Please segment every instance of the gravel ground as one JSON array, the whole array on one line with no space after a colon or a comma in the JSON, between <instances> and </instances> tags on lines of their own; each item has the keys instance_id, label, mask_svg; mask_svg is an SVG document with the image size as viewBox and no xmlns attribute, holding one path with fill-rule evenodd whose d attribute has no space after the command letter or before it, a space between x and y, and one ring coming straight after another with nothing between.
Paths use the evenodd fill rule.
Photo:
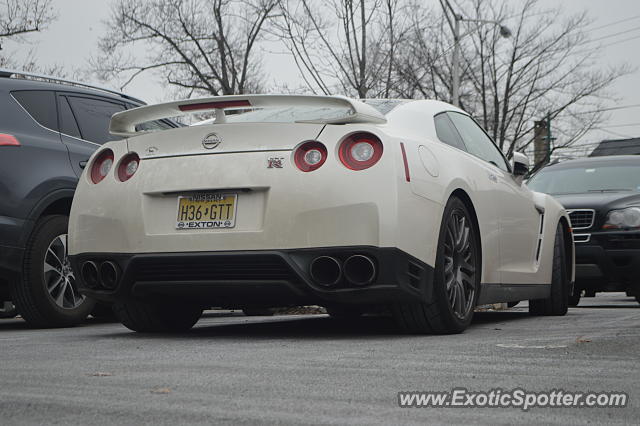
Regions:
<instances>
[{"instance_id":1,"label":"gravel ground","mask_svg":"<svg viewBox=\"0 0 640 426\"><path fill-rule=\"evenodd\" d=\"M216 424L409 424L417 423L546 424L637 424L640 413L640 304L618 292L585 299L565 317L529 317L525 303L507 311L477 313L473 324L464 334L452 336L400 336L388 318L369 317L353 322L340 322L323 315L294 315L267 317L246 317L234 312L209 312L191 332L181 335L148 335L132 333L119 324L90 321L85 325L71 329L29 330L21 319L0 320L0 423L5 424L168 424L191 423ZM397 393L404 390L447 391L459 386L476 391L498 388L540 391L561 388L568 391L623 391L631 395L627 408L534 408L526 412L516 408L398 408Z\"/></svg>"}]
</instances>

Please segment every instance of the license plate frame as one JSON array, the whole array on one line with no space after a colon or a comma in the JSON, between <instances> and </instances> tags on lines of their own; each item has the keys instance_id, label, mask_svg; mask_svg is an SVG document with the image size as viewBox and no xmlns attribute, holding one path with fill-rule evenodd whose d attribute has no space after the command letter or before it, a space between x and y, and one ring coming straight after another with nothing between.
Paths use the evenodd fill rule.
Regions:
<instances>
[{"instance_id":1,"label":"license plate frame","mask_svg":"<svg viewBox=\"0 0 640 426\"><path fill-rule=\"evenodd\" d=\"M234 228L236 224L238 199L238 193L215 193L203 193L179 195L177 198L177 205L175 229L180 230L191 229L195 230L214 229L223 229ZM182 210L183 202L186 207L186 212ZM232 207L228 205L230 200L233 200ZM195 207L190 210L190 206ZM214 216L214 206L216 211Z\"/></svg>"}]
</instances>

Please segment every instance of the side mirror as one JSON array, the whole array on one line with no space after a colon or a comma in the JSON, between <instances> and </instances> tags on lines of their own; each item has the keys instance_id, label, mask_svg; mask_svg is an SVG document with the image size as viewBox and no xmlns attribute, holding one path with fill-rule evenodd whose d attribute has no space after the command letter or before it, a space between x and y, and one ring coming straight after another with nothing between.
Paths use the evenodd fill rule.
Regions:
<instances>
[{"instance_id":1,"label":"side mirror","mask_svg":"<svg viewBox=\"0 0 640 426\"><path fill-rule=\"evenodd\" d=\"M514 152L513 155L512 162L513 176L521 183L524 178L529 172L530 165L529 158L525 154L518 152Z\"/></svg>"}]
</instances>

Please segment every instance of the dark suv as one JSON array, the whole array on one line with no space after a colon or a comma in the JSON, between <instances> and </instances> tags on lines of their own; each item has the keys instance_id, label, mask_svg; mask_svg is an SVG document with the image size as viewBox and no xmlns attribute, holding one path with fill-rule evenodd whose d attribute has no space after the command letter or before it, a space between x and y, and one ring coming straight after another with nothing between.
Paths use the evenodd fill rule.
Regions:
<instances>
[{"instance_id":1,"label":"dark suv","mask_svg":"<svg viewBox=\"0 0 640 426\"><path fill-rule=\"evenodd\" d=\"M545 167L532 177L527 184L533 190L553 195L569 212L575 242L576 260L576 280L570 300L571 305L578 305L581 294L593 297L597 291L626 291L629 296L635 296L640 303L640 156L605 156L566 161Z\"/></svg>"},{"instance_id":2,"label":"dark suv","mask_svg":"<svg viewBox=\"0 0 640 426\"><path fill-rule=\"evenodd\" d=\"M77 291L74 276L67 259L66 240L68 217L76 184L90 156L101 144L114 138L108 131L111 116L117 112L142 105L142 101L117 92L46 76L0 70L0 184L0 306L7 307L7 301L13 301L18 313L32 325L40 327L68 326L82 321L94 308L94 301L87 299ZM147 127L175 127L175 123L164 121L149 123ZM5 308L0 314L8 315Z\"/></svg>"}]
</instances>

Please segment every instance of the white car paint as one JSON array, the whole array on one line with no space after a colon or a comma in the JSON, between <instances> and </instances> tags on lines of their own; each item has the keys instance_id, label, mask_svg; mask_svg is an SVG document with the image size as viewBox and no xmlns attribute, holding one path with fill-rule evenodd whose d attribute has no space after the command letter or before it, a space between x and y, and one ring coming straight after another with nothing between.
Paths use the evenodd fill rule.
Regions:
<instances>
[{"instance_id":1,"label":"white car paint","mask_svg":"<svg viewBox=\"0 0 640 426\"><path fill-rule=\"evenodd\" d=\"M384 116L361 102L344 98L330 98L335 104L353 108L351 118L331 124L324 122L292 123L215 123L168 130L157 133L135 134L135 123L176 115L179 106L194 100L140 108L114 115L111 130L128 138L104 144L115 153L115 164L107 178L97 184L91 183L86 171L78 185L69 223L69 251L71 255L94 253L168 253L290 249L344 246L396 247L429 265L434 265L439 232L444 206L455 191L464 191L472 202L479 225L482 250L482 284L549 284L551 280L555 231L562 217L570 224L566 211L551 196L532 192L509 173L464 151L441 142L436 135L433 116L444 111L462 111L446 103L424 100L403 103ZM235 228L197 230L175 230L177 196L198 190L239 192ZM379 137L385 147L382 158L374 167L360 171L348 170L338 159L338 146L345 136L356 132L369 132ZM329 150L327 162L317 170L306 174L297 169L292 158L294 148L307 139L324 143ZM142 159L137 173L127 182L119 182L115 176L118 161L128 152L136 152ZM202 141L209 133L216 133L223 141L215 150L203 149ZM406 181L400 143L405 145L411 182ZM267 168L268 158L283 157L283 168ZM322 103L324 97L302 97L302 104ZM279 96L276 103L298 102L295 97ZM259 97L264 107L269 107L269 96ZM536 260L537 244L541 237L540 257ZM540 234L541 212L544 212L544 226ZM249 95L232 99L256 99ZM97 151L86 170L90 170Z\"/></svg>"}]
</instances>

